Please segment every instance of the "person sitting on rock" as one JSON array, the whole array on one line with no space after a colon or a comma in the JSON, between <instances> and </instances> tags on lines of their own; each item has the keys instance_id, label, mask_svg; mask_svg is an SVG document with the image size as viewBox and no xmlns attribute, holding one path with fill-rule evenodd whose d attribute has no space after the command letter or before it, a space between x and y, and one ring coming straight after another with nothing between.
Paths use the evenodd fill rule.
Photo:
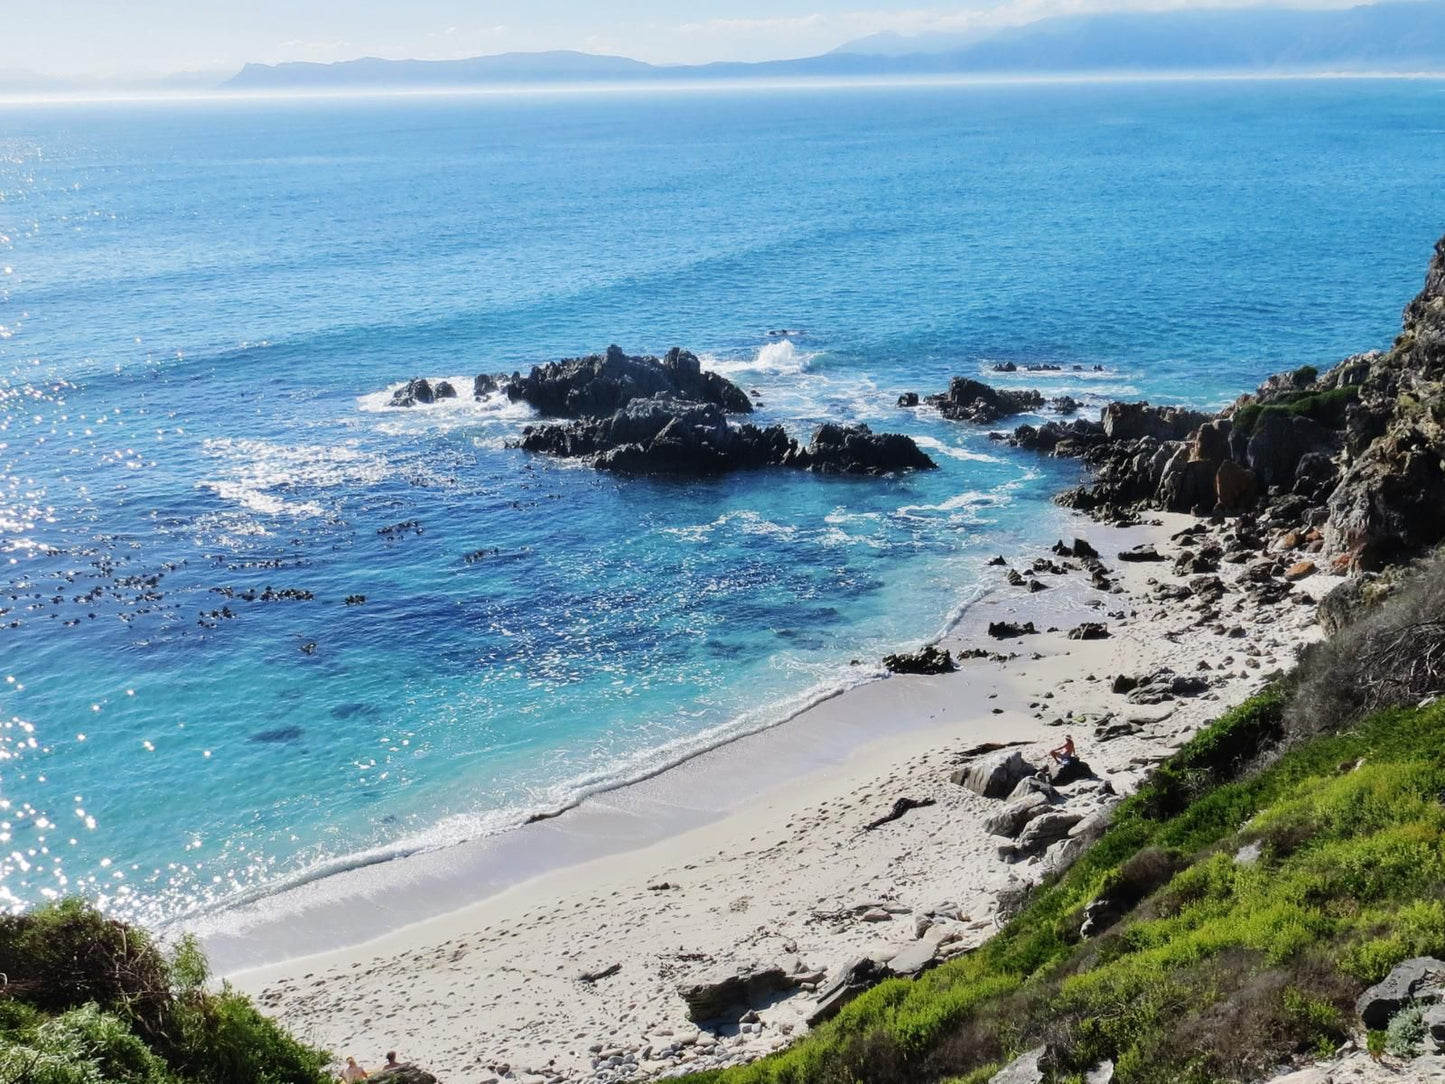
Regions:
<instances>
[{"instance_id":1,"label":"person sitting on rock","mask_svg":"<svg viewBox=\"0 0 1445 1084\"><path fill-rule=\"evenodd\" d=\"M386 1052L386 1063L383 1068L385 1070L401 1069L401 1064L397 1059L396 1050Z\"/></svg>"},{"instance_id":2,"label":"person sitting on rock","mask_svg":"<svg viewBox=\"0 0 1445 1084\"><path fill-rule=\"evenodd\" d=\"M354 1057L348 1057L346 1066L342 1071L340 1079L347 1084L353 1084L357 1081L365 1080L369 1075L366 1070L359 1065Z\"/></svg>"},{"instance_id":3,"label":"person sitting on rock","mask_svg":"<svg viewBox=\"0 0 1445 1084\"><path fill-rule=\"evenodd\" d=\"M1056 764L1062 766L1072 763L1077 759L1075 745L1071 735L1066 734L1064 743L1060 746L1050 750L1048 755L1053 759Z\"/></svg>"}]
</instances>

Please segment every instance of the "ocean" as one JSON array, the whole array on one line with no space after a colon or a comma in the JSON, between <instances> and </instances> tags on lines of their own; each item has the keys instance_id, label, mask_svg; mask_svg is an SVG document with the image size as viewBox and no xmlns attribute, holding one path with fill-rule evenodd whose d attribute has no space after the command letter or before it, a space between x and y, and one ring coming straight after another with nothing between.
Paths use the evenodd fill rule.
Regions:
<instances>
[{"instance_id":1,"label":"ocean","mask_svg":"<svg viewBox=\"0 0 1445 1084\"><path fill-rule=\"evenodd\" d=\"M832 691L879 677L881 654L938 636L987 587L987 558L1068 529L1051 496L1079 478L1079 467L1003 447L978 428L894 405L902 391L939 392L955 374L1078 398L1090 412L1114 397L1219 406L1272 372L1388 345L1445 221L1445 86L1429 79L797 88L759 87L330 100L0 104L0 907L79 893L126 917L165 927L355 865L501 832L788 716ZM861 480L776 471L691 482L617 478L510 449L528 409L468 395L472 377L602 350L614 342L633 354L684 346L761 398L758 420L805 434L824 419L913 434L941 469L907 477ZM414 376L453 378L462 398L409 411L388 409L389 389Z\"/></svg>"}]
</instances>

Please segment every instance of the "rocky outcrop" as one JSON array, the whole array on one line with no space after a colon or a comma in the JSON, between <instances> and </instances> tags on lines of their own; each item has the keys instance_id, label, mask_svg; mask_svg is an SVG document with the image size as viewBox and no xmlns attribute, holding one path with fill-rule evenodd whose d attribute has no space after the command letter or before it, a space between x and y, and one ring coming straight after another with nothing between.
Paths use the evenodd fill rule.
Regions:
<instances>
[{"instance_id":1,"label":"rocky outcrop","mask_svg":"<svg viewBox=\"0 0 1445 1084\"><path fill-rule=\"evenodd\" d=\"M1006 416L1029 412L1041 408L1044 402L1044 396L1036 390L1011 391L993 388L979 381L963 377L954 377L947 392L928 396L925 401L937 408L943 416L950 419L987 424Z\"/></svg>"},{"instance_id":2,"label":"rocky outcrop","mask_svg":"<svg viewBox=\"0 0 1445 1084\"><path fill-rule=\"evenodd\" d=\"M663 397L713 405L728 413L750 413L753 407L745 391L715 372L703 371L698 357L687 351L673 347L662 360L652 356L629 356L614 344L604 354L568 359L535 367L525 376L516 373L502 386L510 401L527 403L544 416L564 418L599 418L623 408L635 400Z\"/></svg>"},{"instance_id":3,"label":"rocky outcrop","mask_svg":"<svg viewBox=\"0 0 1445 1084\"><path fill-rule=\"evenodd\" d=\"M1117 522L1150 507L1197 514L1260 515L1306 531L1319 530L1319 552L1340 566L1371 569L1445 540L1445 239L1436 245L1423 290L1405 307L1402 333L1389 351L1351 356L1323 374L1309 366L1275 376L1213 417L1183 408L1135 403L1110 403L1098 419L1020 427L1005 438L1017 446L1053 455L1080 457L1092 468L1094 481L1063 496L1062 503Z\"/></svg>"},{"instance_id":4,"label":"rocky outcrop","mask_svg":"<svg viewBox=\"0 0 1445 1084\"><path fill-rule=\"evenodd\" d=\"M1007 754L991 757L974 763L953 773L950 780L955 784L963 786L986 798L1004 798L1011 794L1021 779L1034 773L1036 769L1023 760L1021 753L1015 751Z\"/></svg>"},{"instance_id":5,"label":"rocky outcrop","mask_svg":"<svg viewBox=\"0 0 1445 1084\"><path fill-rule=\"evenodd\" d=\"M1365 1026L1372 1030L1385 1028L1395 1014L1413 1002L1438 1002L1445 998L1445 961L1431 957L1416 957L1402 962L1394 967L1386 978L1361 994L1356 1004L1356 1010Z\"/></svg>"},{"instance_id":6,"label":"rocky outcrop","mask_svg":"<svg viewBox=\"0 0 1445 1084\"><path fill-rule=\"evenodd\" d=\"M687 1005L689 1019L696 1023L734 1022L753 1008L766 1002L775 995L792 990L796 982L780 966L744 964L679 986L677 991Z\"/></svg>"},{"instance_id":7,"label":"rocky outcrop","mask_svg":"<svg viewBox=\"0 0 1445 1084\"><path fill-rule=\"evenodd\" d=\"M733 425L719 406L660 396L635 400L605 417L527 426L517 446L529 451L565 458L589 457L598 469L633 475L707 476L774 465L823 473L877 475L937 466L909 437L897 434L873 434L866 426L818 425L806 446L801 446L779 426L760 428L750 424Z\"/></svg>"},{"instance_id":8,"label":"rocky outcrop","mask_svg":"<svg viewBox=\"0 0 1445 1084\"><path fill-rule=\"evenodd\" d=\"M950 652L946 649L940 650L936 645L930 644L914 652L908 653L901 652L884 656L883 665L890 673L903 674L935 675L955 671L956 664Z\"/></svg>"},{"instance_id":9,"label":"rocky outcrop","mask_svg":"<svg viewBox=\"0 0 1445 1084\"><path fill-rule=\"evenodd\" d=\"M410 408L418 404L431 404L440 399L457 398L457 393L453 385L445 380L438 381L434 384L425 378L417 378L409 381L393 393L389 406L394 407Z\"/></svg>"}]
</instances>

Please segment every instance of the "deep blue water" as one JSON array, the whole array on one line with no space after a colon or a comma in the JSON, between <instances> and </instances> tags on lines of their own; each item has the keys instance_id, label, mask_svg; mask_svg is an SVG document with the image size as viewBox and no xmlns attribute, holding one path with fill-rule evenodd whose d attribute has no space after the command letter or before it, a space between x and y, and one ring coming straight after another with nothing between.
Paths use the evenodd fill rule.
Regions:
<instances>
[{"instance_id":1,"label":"deep blue water","mask_svg":"<svg viewBox=\"0 0 1445 1084\"><path fill-rule=\"evenodd\" d=\"M869 675L880 652L936 634L978 590L986 556L1055 527L1050 497L1077 469L997 447L979 430L893 407L901 390L928 392L1005 360L1062 364L1064 373L998 379L1101 402L1120 395L1217 405L1271 372L1388 344L1445 220L1445 95L1439 82L1335 81L691 92L323 102L0 107L0 610L0 898L11 906L81 890L130 915L161 922L354 859L496 831L739 731L771 723L811 695ZM802 432L830 417L917 435L943 469L907 479L851 480L772 472L690 484L615 479L506 450L526 411L467 401L406 414L381 409L387 387L413 375L464 377L601 349L614 341L635 353L685 345L763 396L761 418ZM267 587L312 592L312 600L241 601Z\"/></svg>"}]
</instances>

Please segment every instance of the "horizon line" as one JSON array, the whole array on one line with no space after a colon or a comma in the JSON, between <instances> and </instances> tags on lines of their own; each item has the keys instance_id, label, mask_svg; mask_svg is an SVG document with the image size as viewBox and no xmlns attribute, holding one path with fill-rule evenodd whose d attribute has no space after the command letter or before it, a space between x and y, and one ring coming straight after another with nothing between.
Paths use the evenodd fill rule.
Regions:
<instances>
[{"instance_id":1,"label":"horizon line","mask_svg":"<svg viewBox=\"0 0 1445 1084\"><path fill-rule=\"evenodd\" d=\"M1258 71L1125 71L1102 73L1056 73L1001 75L798 76L775 79L751 77L667 80L465 84L451 87L373 87L338 89L280 88L269 90L227 90L221 87L202 90L89 93L0 94L0 107L25 106L132 104L223 104L344 101L368 99L429 99L483 97L555 97L600 94L648 94L713 92L729 90L804 90L1122 84L1205 82L1271 82L1341 80L1383 81L1445 81L1445 70L1403 71L1364 71L1323 69L1294 72Z\"/></svg>"}]
</instances>

